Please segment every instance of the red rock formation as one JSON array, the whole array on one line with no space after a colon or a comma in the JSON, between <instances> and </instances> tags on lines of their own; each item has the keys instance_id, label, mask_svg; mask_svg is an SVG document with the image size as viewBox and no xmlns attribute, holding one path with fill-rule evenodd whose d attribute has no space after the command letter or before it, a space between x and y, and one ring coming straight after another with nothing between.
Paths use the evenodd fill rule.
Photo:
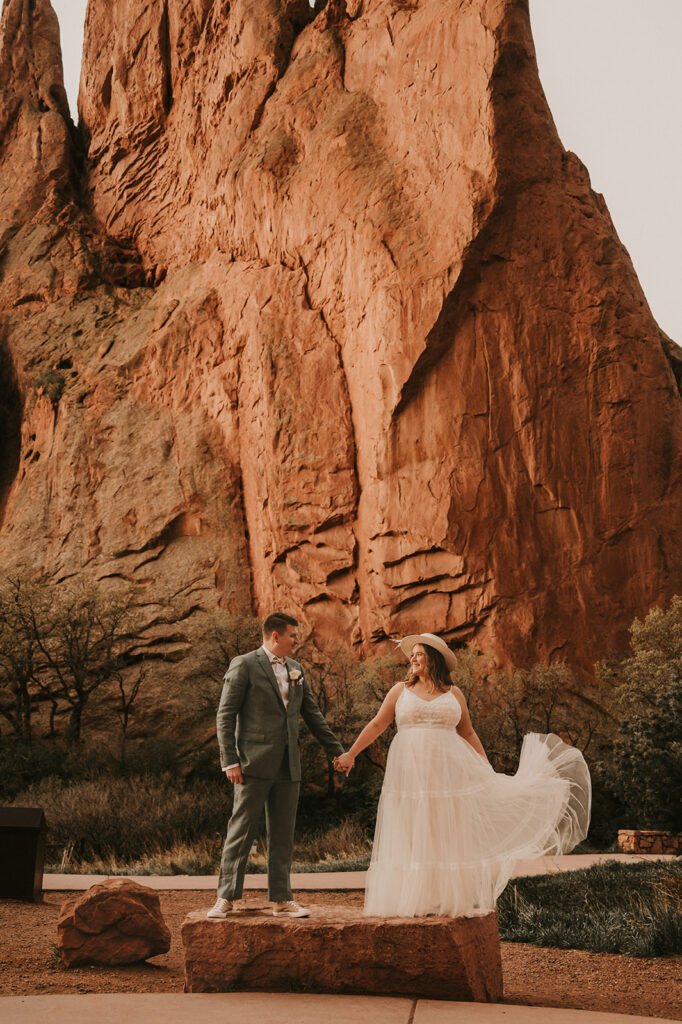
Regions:
<instances>
[{"instance_id":1,"label":"red rock formation","mask_svg":"<svg viewBox=\"0 0 682 1024\"><path fill-rule=\"evenodd\" d=\"M119 965L134 963L168 952L172 938L162 915L158 893L129 879L112 878L92 886L87 891L69 899L62 906L57 926L59 951L62 961L67 967L91 964Z\"/></svg>"},{"instance_id":2,"label":"red rock formation","mask_svg":"<svg viewBox=\"0 0 682 1024\"><path fill-rule=\"evenodd\" d=\"M560 656L583 666L622 642L630 619L682 587L682 416L679 351L658 329L601 197L591 191L586 170L559 141L539 83L525 0L331 0L317 12L304 0L89 1L80 101L81 135L88 150L81 168L62 99L58 47L49 0L5 0L0 47L13 55L2 80L0 188L3 257L0 299L11 408L1 548L7 558L25 552L58 578L77 571L136 581L149 604L172 597L175 620L219 602L235 610L296 609L323 634L371 647L387 636L426 629L451 637L472 636L501 657L524 663ZM48 117L52 142L46 157L30 160L31 145ZM42 383L46 366L57 376L63 393L50 401ZM173 623L156 631L155 643L183 646ZM21 200L7 183L19 168Z\"/></svg>"},{"instance_id":3,"label":"red rock formation","mask_svg":"<svg viewBox=\"0 0 682 1024\"><path fill-rule=\"evenodd\" d=\"M9 224L19 224L40 208L52 189L68 192L71 167L71 146L68 105L63 83L61 52L57 17L49 3L12 2L4 4L0 48L0 138L2 142L2 159L0 163L0 227L4 232Z\"/></svg>"}]
</instances>

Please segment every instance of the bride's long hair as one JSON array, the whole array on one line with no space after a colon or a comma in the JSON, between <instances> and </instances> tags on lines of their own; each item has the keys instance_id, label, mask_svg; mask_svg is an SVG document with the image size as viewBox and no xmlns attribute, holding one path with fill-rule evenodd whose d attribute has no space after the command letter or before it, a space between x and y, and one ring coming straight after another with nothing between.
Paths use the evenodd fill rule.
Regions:
<instances>
[{"instance_id":1,"label":"bride's long hair","mask_svg":"<svg viewBox=\"0 0 682 1024\"><path fill-rule=\"evenodd\" d=\"M439 651L427 644L421 644L426 656L427 665L429 676L438 690L445 692L451 687L452 683L445 659ZM413 675L410 668L410 674L407 681L407 686L411 687L415 685L417 677Z\"/></svg>"}]
</instances>

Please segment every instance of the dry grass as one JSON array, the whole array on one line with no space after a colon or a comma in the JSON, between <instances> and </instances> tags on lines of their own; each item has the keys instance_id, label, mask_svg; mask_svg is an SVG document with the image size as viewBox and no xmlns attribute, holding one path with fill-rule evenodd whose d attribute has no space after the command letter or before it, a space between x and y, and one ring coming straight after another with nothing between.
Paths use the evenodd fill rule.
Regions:
<instances>
[{"instance_id":1,"label":"dry grass","mask_svg":"<svg viewBox=\"0 0 682 1024\"><path fill-rule=\"evenodd\" d=\"M149 776L125 779L107 778L69 782L57 779L44 780L20 794L16 803L44 807L48 827L47 870L62 873L128 874L214 874L218 869L229 811L229 793L223 781L199 784L187 789L173 775ZM323 830L299 832L294 849L295 870L328 870L362 868L368 863L371 843L361 826L348 818ZM264 835L254 845L248 870L257 872L266 870L266 847Z\"/></svg>"},{"instance_id":2,"label":"dry grass","mask_svg":"<svg viewBox=\"0 0 682 1024\"><path fill-rule=\"evenodd\" d=\"M368 866L371 849L371 840L358 823L350 819L346 819L324 831L303 834L295 841L293 871L311 871L364 870ZM250 857L251 870L265 870L267 861L265 843L262 838Z\"/></svg>"},{"instance_id":3,"label":"dry grass","mask_svg":"<svg viewBox=\"0 0 682 1024\"><path fill-rule=\"evenodd\" d=\"M156 777L148 775L135 778L104 778L69 782L58 779L47 779L21 793L15 803L44 807L48 827L47 860L50 870L89 871L100 865L140 866L157 860L174 861L176 854L190 863L194 859L208 865L218 857L229 810L225 785L202 783L186 790L181 780L169 775Z\"/></svg>"},{"instance_id":4,"label":"dry grass","mask_svg":"<svg viewBox=\"0 0 682 1024\"><path fill-rule=\"evenodd\" d=\"M176 843L169 849L150 846L144 856L129 861L110 851L106 856L75 859L72 846L64 847L60 861L49 862L48 870L61 873L103 874L112 875L197 875L214 874L218 871L223 839L222 835L200 838L192 842ZM295 844L293 870L309 872L367 869L372 843L357 824L349 820L345 820L325 832L299 836ZM265 874L267 867L266 837L262 836L253 847L248 864L248 872Z\"/></svg>"}]
</instances>

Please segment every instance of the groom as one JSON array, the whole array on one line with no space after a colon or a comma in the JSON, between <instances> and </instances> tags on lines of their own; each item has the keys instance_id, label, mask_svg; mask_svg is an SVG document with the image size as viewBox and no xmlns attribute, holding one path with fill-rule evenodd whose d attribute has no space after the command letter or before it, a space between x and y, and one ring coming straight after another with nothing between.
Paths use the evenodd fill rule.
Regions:
<instances>
[{"instance_id":1,"label":"groom","mask_svg":"<svg viewBox=\"0 0 682 1024\"><path fill-rule=\"evenodd\" d=\"M299 714L330 756L341 755L343 748L331 731L311 693L300 664L290 657L298 642L297 621L289 615L277 612L267 616L263 624L263 647L233 659L226 674L217 716L217 730L222 768L235 788L232 814L229 821L221 862L216 903L207 916L213 919L224 919L233 911L233 900L241 898L247 860L258 826L261 813L265 807L268 850L268 898L273 904L273 916L306 917L310 912L293 901L290 882L295 820L300 786L301 770L298 744Z\"/></svg>"}]
</instances>

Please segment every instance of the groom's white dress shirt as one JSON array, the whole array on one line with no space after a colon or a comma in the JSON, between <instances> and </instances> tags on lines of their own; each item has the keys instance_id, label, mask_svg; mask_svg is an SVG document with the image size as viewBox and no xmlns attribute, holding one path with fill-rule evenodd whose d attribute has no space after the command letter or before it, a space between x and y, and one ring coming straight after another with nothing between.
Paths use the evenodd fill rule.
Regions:
<instances>
[{"instance_id":1,"label":"groom's white dress shirt","mask_svg":"<svg viewBox=\"0 0 682 1024\"><path fill-rule=\"evenodd\" d=\"M289 677L286 665L286 659L274 655L264 644L261 649L265 652L269 659L279 688L285 708L288 706L289 686Z\"/></svg>"},{"instance_id":2,"label":"groom's white dress shirt","mask_svg":"<svg viewBox=\"0 0 682 1024\"><path fill-rule=\"evenodd\" d=\"M285 658L280 658L274 654L263 644L260 649L264 651L270 661L280 692L285 708L288 706L289 686L289 677ZM239 762L228 766L224 770L228 770L232 768L239 767Z\"/></svg>"}]
</instances>

